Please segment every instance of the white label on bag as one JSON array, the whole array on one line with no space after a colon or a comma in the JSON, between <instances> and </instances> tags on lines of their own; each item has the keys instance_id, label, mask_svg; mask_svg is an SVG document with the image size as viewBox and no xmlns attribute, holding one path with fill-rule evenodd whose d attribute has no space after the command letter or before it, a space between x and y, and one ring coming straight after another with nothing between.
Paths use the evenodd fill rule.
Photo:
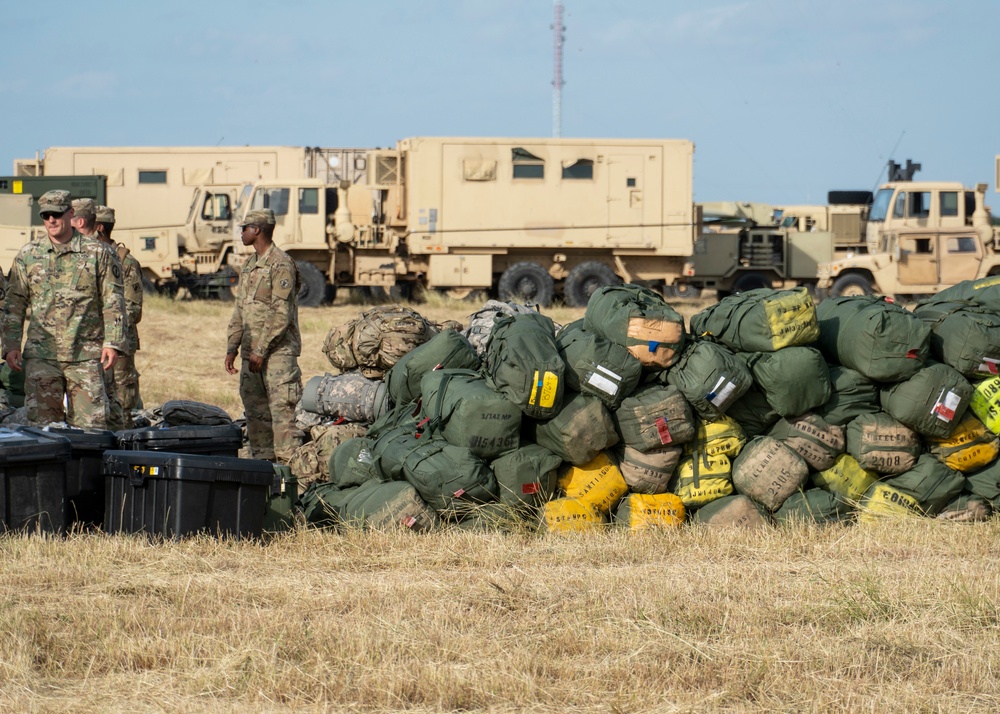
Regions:
<instances>
[{"instance_id":1,"label":"white label on bag","mask_svg":"<svg viewBox=\"0 0 1000 714\"><path fill-rule=\"evenodd\" d=\"M949 422L953 420L957 409L961 400L960 396L953 391L948 391L947 395L944 395L944 388L932 410L932 414L942 421ZM944 397L942 402L942 396Z\"/></svg>"},{"instance_id":2,"label":"white label on bag","mask_svg":"<svg viewBox=\"0 0 1000 714\"><path fill-rule=\"evenodd\" d=\"M721 407L728 399L735 389L735 383L728 381L724 375L720 378L707 397L712 404L717 407Z\"/></svg>"},{"instance_id":3,"label":"white label on bag","mask_svg":"<svg viewBox=\"0 0 1000 714\"><path fill-rule=\"evenodd\" d=\"M607 378L595 372L587 378L587 383L594 388L611 396L615 396L618 392L619 387L618 383L614 382Z\"/></svg>"}]
</instances>

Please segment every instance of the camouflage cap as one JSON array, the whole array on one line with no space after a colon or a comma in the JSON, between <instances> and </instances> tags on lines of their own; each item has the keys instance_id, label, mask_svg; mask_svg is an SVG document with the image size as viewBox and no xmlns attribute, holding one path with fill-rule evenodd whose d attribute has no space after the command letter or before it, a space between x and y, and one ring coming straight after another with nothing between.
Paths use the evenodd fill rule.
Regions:
<instances>
[{"instance_id":1,"label":"camouflage cap","mask_svg":"<svg viewBox=\"0 0 1000 714\"><path fill-rule=\"evenodd\" d=\"M69 191L63 190L50 190L39 197L37 203L39 213L47 212L62 213L71 208L71 195Z\"/></svg>"},{"instance_id":2,"label":"camouflage cap","mask_svg":"<svg viewBox=\"0 0 1000 714\"><path fill-rule=\"evenodd\" d=\"M254 225L275 225L275 217L272 209L257 209L249 212L244 220L240 222L239 226Z\"/></svg>"},{"instance_id":3,"label":"camouflage cap","mask_svg":"<svg viewBox=\"0 0 1000 714\"><path fill-rule=\"evenodd\" d=\"M71 204L74 211L75 217L81 218L94 217L96 214L96 205L94 200L89 198L81 198L72 200Z\"/></svg>"},{"instance_id":4,"label":"camouflage cap","mask_svg":"<svg viewBox=\"0 0 1000 714\"><path fill-rule=\"evenodd\" d=\"M96 217L96 221L102 223L115 224L115 210L105 205L99 205L95 207Z\"/></svg>"}]
</instances>

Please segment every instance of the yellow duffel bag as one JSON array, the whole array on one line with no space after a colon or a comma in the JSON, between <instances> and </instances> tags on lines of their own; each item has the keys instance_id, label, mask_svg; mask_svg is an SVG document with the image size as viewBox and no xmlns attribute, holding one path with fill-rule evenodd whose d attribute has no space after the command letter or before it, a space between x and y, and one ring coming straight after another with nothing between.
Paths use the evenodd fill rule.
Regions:
<instances>
[{"instance_id":1,"label":"yellow duffel bag","mask_svg":"<svg viewBox=\"0 0 1000 714\"><path fill-rule=\"evenodd\" d=\"M985 423L968 411L949 437L941 439L932 437L925 437L930 453L952 469L965 473L977 471L989 465L1000 455L1000 438L986 427Z\"/></svg>"},{"instance_id":2,"label":"yellow duffel bag","mask_svg":"<svg viewBox=\"0 0 1000 714\"><path fill-rule=\"evenodd\" d=\"M601 514L607 515L629 489L619 467L603 452L583 466L569 466L560 477L558 484L568 498L577 499L590 505Z\"/></svg>"},{"instance_id":3,"label":"yellow duffel bag","mask_svg":"<svg viewBox=\"0 0 1000 714\"><path fill-rule=\"evenodd\" d=\"M615 513L614 521L632 530L643 530L657 528L678 527L684 522L685 514L685 508L679 496L670 493L652 494L631 493L622 499Z\"/></svg>"},{"instance_id":4,"label":"yellow duffel bag","mask_svg":"<svg viewBox=\"0 0 1000 714\"><path fill-rule=\"evenodd\" d=\"M1000 377L994 377L977 384L973 393L970 403L970 407L974 414L995 434L1000 434Z\"/></svg>"}]
</instances>

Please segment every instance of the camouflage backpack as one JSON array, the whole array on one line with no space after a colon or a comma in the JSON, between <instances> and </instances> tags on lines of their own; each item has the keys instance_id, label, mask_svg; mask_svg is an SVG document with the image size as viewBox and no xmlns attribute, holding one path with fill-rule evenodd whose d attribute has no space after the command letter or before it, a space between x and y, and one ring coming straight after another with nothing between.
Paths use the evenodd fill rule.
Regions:
<instances>
[{"instance_id":1,"label":"camouflage backpack","mask_svg":"<svg viewBox=\"0 0 1000 714\"><path fill-rule=\"evenodd\" d=\"M469 326L462 334L468 339L479 356L484 356L486 348L486 344L493 329L496 317L504 315L511 315L533 313L537 312L537 306L500 301L491 299L487 301L481 309L470 315Z\"/></svg>"},{"instance_id":2,"label":"camouflage backpack","mask_svg":"<svg viewBox=\"0 0 1000 714\"><path fill-rule=\"evenodd\" d=\"M303 388L301 404L304 410L351 422L371 424L389 410L389 396L384 382L367 378L357 371L352 371L337 375L327 374L311 378Z\"/></svg>"},{"instance_id":3,"label":"camouflage backpack","mask_svg":"<svg viewBox=\"0 0 1000 714\"><path fill-rule=\"evenodd\" d=\"M438 332L438 328L414 310L398 305L385 305L364 311L359 317L331 330L324 341L323 351L333 366L343 371L358 369L365 376L371 378L381 378L408 352L431 339Z\"/></svg>"}]
</instances>

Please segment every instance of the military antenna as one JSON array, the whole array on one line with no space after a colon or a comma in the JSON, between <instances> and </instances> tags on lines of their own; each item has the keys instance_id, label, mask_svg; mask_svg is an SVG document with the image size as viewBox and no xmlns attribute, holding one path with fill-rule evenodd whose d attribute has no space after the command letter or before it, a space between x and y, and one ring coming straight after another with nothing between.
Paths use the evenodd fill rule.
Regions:
<instances>
[{"instance_id":1,"label":"military antenna","mask_svg":"<svg viewBox=\"0 0 1000 714\"><path fill-rule=\"evenodd\" d=\"M552 132L554 137L558 139L561 135L561 118L562 88L565 84L563 77L563 47L565 40L565 27L563 23L563 3L559 0L554 0L554 22L550 27L554 33L554 77L552 82L553 90L553 127Z\"/></svg>"}]
</instances>

